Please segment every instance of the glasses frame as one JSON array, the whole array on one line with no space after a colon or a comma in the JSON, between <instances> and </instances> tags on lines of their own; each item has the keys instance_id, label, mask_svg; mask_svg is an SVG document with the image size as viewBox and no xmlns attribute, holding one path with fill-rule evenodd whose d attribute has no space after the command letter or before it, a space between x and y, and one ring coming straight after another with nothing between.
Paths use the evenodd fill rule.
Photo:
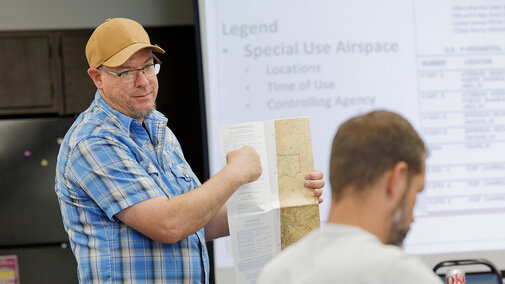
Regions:
<instances>
[{"instance_id":1,"label":"glasses frame","mask_svg":"<svg viewBox=\"0 0 505 284\"><path fill-rule=\"evenodd\" d=\"M104 71L108 73L116 76L120 78L125 78L120 76L127 73L130 72L135 72L136 76L134 80L132 81L135 81L138 77L138 72L142 71L145 76L144 70L154 65L155 69L155 75L156 75L160 72L162 62L155 55L151 53L152 56L155 61L154 63L146 65L145 67L137 69L126 70L122 72L118 73L112 71L104 68L101 66L97 67L97 69ZM159 67L155 66L158 65Z\"/></svg>"}]
</instances>

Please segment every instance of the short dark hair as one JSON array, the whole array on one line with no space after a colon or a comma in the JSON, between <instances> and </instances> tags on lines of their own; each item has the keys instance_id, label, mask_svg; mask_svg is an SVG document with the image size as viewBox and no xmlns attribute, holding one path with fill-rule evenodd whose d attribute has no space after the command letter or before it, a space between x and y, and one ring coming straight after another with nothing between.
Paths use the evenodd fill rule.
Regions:
<instances>
[{"instance_id":1,"label":"short dark hair","mask_svg":"<svg viewBox=\"0 0 505 284\"><path fill-rule=\"evenodd\" d=\"M397 163L403 161L407 163L409 179L415 174L421 173L424 168L424 155L426 151L425 144L413 127L405 118L394 112L379 110L351 118L340 126L333 141L330 165L330 181L332 189L332 196L334 200L339 200L345 188L351 186L360 192L374 183L383 174L388 170L393 168Z\"/></svg>"}]
</instances>

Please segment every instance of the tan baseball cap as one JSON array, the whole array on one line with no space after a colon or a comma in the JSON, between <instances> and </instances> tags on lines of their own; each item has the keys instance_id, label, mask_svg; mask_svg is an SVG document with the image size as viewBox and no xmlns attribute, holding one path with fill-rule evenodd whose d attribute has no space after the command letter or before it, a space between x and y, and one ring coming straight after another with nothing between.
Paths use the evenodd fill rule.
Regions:
<instances>
[{"instance_id":1,"label":"tan baseball cap","mask_svg":"<svg viewBox=\"0 0 505 284\"><path fill-rule=\"evenodd\" d=\"M85 50L88 63L91 68L96 68L102 65L112 67L116 67L123 64L134 54L138 51L145 48L149 48L153 51L161 53L166 52L157 45L151 45L149 37L144 28L137 22L133 20L124 18L107 19L107 20L95 29L88 41Z\"/></svg>"}]
</instances>

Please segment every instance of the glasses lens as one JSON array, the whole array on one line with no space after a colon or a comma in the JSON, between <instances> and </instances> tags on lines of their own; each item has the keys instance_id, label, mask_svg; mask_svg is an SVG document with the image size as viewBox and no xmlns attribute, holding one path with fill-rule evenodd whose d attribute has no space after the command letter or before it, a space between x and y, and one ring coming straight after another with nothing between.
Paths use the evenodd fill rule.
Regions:
<instances>
[{"instance_id":1,"label":"glasses lens","mask_svg":"<svg viewBox=\"0 0 505 284\"><path fill-rule=\"evenodd\" d=\"M132 71L134 70L130 71L127 71L122 73L120 77L122 81L127 82L131 82L135 80L136 78L136 71Z\"/></svg>"},{"instance_id":2,"label":"glasses lens","mask_svg":"<svg viewBox=\"0 0 505 284\"><path fill-rule=\"evenodd\" d=\"M143 72L146 77L152 77L158 74L160 70L160 65L162 64L156 63L155 64L151 64L146 66L142 69L138 70L132 70L123 72L120 74L120 78L124 83L128 83L132 82L136 80L138 76L138 72Z\"/></svg>"},{"instance_id":3,"label":"glasses lens","mask_svg":"<svg viewBox=\"0 0 505 284\"><path fill-rule=\"evenodd\" d=\"M155 68L155 64L151 64L147 66L143 69L144 74L149 77L151 77L155 75L156 75Z\"/></svg>"}]
</instances>

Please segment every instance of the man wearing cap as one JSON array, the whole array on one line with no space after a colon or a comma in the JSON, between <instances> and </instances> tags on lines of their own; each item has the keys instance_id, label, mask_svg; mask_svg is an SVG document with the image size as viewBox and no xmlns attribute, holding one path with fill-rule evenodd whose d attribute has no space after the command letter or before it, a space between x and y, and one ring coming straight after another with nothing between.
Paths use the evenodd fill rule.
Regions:
<instances>
[{"instance_id":1,"label":"man wearing cap","mask_svg":"<svg viewBox=\"0 0 505 284\"><path fill-rule=\"evenodd\" d=\"M205 242L228 234L225 201L242 185L255 180L261 175L261 167L258 155L251 147L247 146L227 154L227 165L204 184L200 183L185 160L181 149L173 133L166 127L167 119L154 108L158 89L157 74L162 64L153 52L164 53L163 49L150 43L148 35L141 25L131 19L115 18L107 20L94 31L86 45L86 56L90 67L88 73L98 89L90 107L78 117L64 138L58 157L55 186L65 227L78 265L78 278L81 283L207 283L209 279L209 262ZM320 198L323 183L321 171L315 171L307 174L306 186L314 189L314 194Z\"/></svg>"}]
</instances>

